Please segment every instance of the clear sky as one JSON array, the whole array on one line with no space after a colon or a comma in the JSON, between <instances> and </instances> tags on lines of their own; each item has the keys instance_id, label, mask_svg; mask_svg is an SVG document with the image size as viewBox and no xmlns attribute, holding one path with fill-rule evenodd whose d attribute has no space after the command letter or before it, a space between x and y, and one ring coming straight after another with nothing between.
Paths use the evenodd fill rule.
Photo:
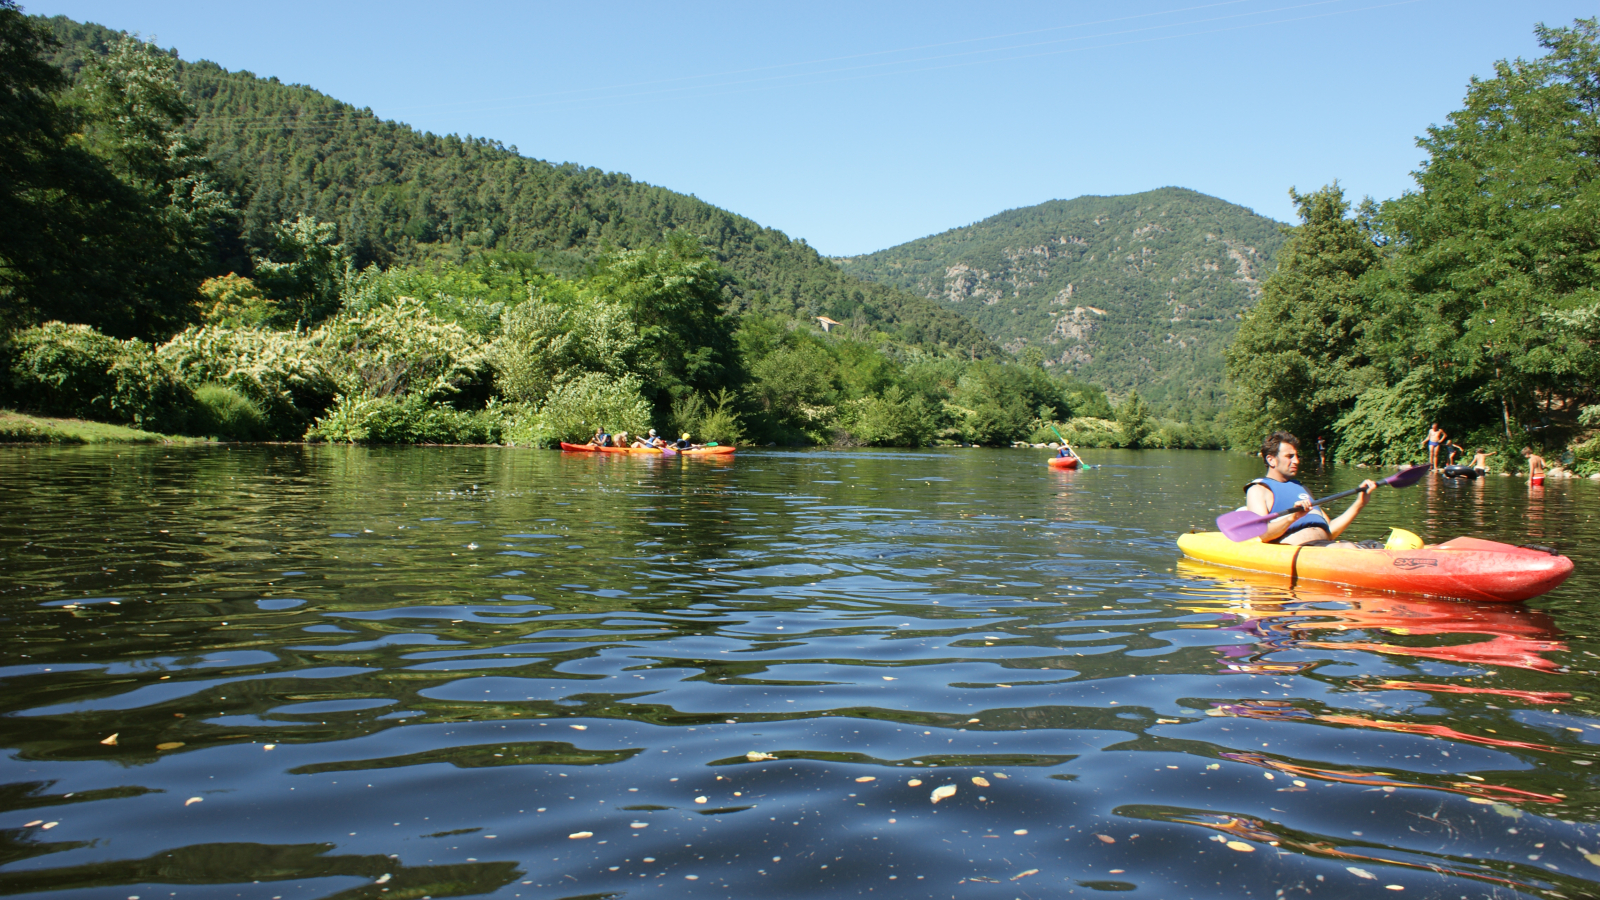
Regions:
<instances>
[{"instance_id":1,"label":"clear sky","mask_svg":"<svg viewBox=\"0 0 1600 900\"><path fill-rule=\"evenodd\" d=\"M1414 139L1459 106L1470 77L1492 75L1495 60L1540 55L1531 28L1598 14L1593 0L1123 0L1119 2L690 2L319 2L225 3L208 0L21 0L27 12L71 17L144 34L181 55L306 85L422 130L497 138L531 157L601 167L698 197L803 239L830 256L870 252L1021 206L1087 194L1121 194L1175 184L1210 193L1286 222L1294 216L1286 191L1340 180L1352 197L1390 198L1407 189L1421 156Z\"/></svg>"}]
</instances>

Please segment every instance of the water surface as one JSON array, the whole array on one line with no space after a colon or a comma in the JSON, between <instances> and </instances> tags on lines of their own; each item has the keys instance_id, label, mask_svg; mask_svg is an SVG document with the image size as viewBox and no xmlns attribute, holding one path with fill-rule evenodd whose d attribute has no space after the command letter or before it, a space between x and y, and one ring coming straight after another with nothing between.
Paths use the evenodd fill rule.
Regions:
<instances>
[{"instance_id":1,"label":"water surface","mask_svg":"<svg viewBox=\"0 0 1600 900\"><path fill-rule=\"evenodd\" d=\"M0 612L7 629L0 728L0 894L85 898L670 897L1063 897L1117 892L1146 897L1579 897L1600 894L1594 617L1598 483L1555 480L1539 491L1505 477L1380 491L1351 533L1380 539L1396 524L1438 541L1461 534L1558 546L1579 564L1567 586L1520 607L1393 596L1232 572L1180 561L1172 540L1234 505L1257 466L1244 457L1200 452L1091 452L1104 468L1055 473L1037 451L741 452L735 460L618 458L524 450L159 447L0 451ZM1345 468L1306 477L1317 488L1348 488L1369 472Z\"/></svg>"}]
</instances>

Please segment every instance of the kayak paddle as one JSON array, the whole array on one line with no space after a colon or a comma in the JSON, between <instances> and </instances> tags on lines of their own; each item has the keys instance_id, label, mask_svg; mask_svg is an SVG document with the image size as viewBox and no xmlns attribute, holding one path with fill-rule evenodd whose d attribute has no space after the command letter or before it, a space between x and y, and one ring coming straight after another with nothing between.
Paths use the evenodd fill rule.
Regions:
<instances>
[{"instance_id":1,"label":"kayak paddle","mask_svg":"<svg viewBox=\"0 0 1600 900\"><path fill-rule=\"evenodd\" d=\"M678 451L668 446L664 445L658 448L661 452L663 456L676 456Z\"/></svg>"},{"instance_id":2,"label":"kayak paddle","mask_svg":"<svg viewBox=\"0 0 1600 900\"><path fill-rule=\"evenodd\" d=\"M1232 541L1238 542L1260 537L1265 534L1271 521L1288 513L1258 514L1245 509L1226 513L1218 517L1216 521L1219 530ZM1425 464L1407 469L1377 481L1378 486L1385 485L1396 488L1409 487L1421 478L1431 467ZM1313 508L1328 502L1358 493L1363 489L1357 487L1310 502Z\"/></svg>"},{"instance_id":3,"label":"kayak paddle","mask_svg":"<svg viewBox=\"0 0 1600 900\"><path fill-rule=\"evenodd\" d=\"M1073 452L1074 456L1080 460L1080 465L1084 468L1092 468L1096 467L1088 464L1079 457L1057 428L1051 422L1050 427L1053 432L1057 434L1063 445Z\"/></svg>"}]
</instances>

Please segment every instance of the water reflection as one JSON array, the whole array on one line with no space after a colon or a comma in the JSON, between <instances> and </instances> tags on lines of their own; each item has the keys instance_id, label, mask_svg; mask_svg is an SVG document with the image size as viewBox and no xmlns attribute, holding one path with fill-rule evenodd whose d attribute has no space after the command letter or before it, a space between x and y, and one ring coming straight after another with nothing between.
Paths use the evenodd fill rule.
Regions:
<instances>
[{"instance_id":1,"label":"water reflection","mask_svg":"<svg viewBox=\"0 0 1600 900\"><path fill-rule=\"evenodd\" d=\"M1057 473L1022 451L768 453L690 460L493 450L93 449L11 451L0 457L0 502L23 513L0 523L0 610L11 630L0 729L9 754L0 764L0 891L81 896L459 896L531 897L730 894L938 896L999 887L1018 897L1133 889L1154 896L1270 896L1280 888L1339 896L1393 884L1420 896L1592 895L1600 865L1590 767L1600 732L1587 691L1594 656L1588 484L1552 483L1538 499L1510 479L1434 483L1375 499L1359 526L1379 537L1391 522L1440 540L1458 534L1558 544L1580 564L1569 584L1528 607L1457 603L1286 583L1178 560L1172 538L1232 505L1252 466L1224 454L1104 452L1105 469ZM1331 468L1315 487L1347 488L1366 473Z\"/></svg>"}]
</instances>

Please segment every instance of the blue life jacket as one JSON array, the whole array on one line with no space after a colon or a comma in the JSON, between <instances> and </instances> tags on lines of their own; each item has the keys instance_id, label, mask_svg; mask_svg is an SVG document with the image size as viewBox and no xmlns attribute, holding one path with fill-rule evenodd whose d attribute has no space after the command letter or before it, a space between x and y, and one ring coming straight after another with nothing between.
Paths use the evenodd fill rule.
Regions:
<instances>
[{"instance_id":1,"label":"blue life jacket","mask_svg":"<svg viewBox=\"0 0 1600 900\"><path fill-rule=\"evenodd\" d=\"M1312 500L1311 496L1298 481L1282 482L1264 477L1249 482L1244 489L1248 491L1248 486L1260 484L1266 486L1273 492L1273 503L1270 512L1275 515L1287 514L1292 511L1295 504L1302 500ZM1284 534L1283 537L1309 527L1320 527L1331 532L1329 521L1315 509L1294 522Z\"/></svg>"}]
</instances>

